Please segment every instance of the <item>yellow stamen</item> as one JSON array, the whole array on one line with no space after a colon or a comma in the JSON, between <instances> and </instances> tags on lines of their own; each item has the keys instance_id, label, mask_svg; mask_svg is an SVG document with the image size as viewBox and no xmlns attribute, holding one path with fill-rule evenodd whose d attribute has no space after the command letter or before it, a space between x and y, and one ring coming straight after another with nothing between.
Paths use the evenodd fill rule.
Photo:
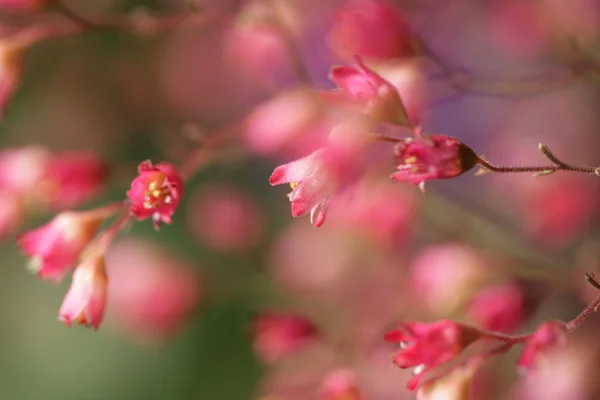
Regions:
<instances>
[{"instance_id":1,"label":"yellow stamen","mask_svg":"<svg viewBox=\"0 0 600 400\"><path fill-rule=\"evenodd\" d=\"M297 182L292 182L289 184L292 190L296 189L299 185L301 183Z\"/></svg>"},{"instance_id":2,"label":"yellow stamen","mask_svg":"<svg viewBox=\"0 0 600 400\"><path fill-rule=\"evenodd\" d=\"M408 164L413 164L417 162L418 160L416 156L411 156L413 157L409 157L405 159L405 163Z\"/></svg>"}]
</instances>

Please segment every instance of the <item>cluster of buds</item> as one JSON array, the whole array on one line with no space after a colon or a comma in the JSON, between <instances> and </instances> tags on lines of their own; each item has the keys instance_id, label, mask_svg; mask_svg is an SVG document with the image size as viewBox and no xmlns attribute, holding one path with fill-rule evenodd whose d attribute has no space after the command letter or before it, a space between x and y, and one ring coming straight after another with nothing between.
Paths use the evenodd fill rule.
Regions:
<instances>
[{"instance_id":1,"label":"cluster of buds","mask_svg":"<svg viewBox=\"0 0 600 400\"><path fill-rule=\"evenodd\" d=\"M30 269L43 279L59 282L72 271L72 283L59 312L59 319L69 326L74 322L97 329L102 321L107 301L108 283L105 262L105 254L118 232L134 217L140 220L152 217L155 227L159 227L161 222L169 223L183 193L183 181L173 165L166 163L161 163L154 166L148 160L139 165L139 175L133 181L125 202L109 205L86 211L65 211L60 213L45 225L22 234L17 239L22 251L31 257L29 263ZM81 193L90 194L90 183L83 179L85 169L77 169L78 164L69 164L66 158L49 161L53 169L44 170L43 176L53 188L63 189L69 196L65 198L71 200ZM115 215L119 215L115 222L103 231L98 233L102 224ZM53 204L57 202L64 204L61 196L49 197Z\"/></svg>"}]
</instances>

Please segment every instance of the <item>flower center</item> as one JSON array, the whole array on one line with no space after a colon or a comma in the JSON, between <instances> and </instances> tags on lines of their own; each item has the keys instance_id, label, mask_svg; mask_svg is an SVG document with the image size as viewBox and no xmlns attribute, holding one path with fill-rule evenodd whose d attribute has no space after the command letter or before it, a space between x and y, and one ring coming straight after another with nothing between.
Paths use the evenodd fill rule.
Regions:
<instances>
[{"instance_id":1,"label":"flower center","mask_svg":"<svg viewBox=\"0 0 600 400\"><path fill-rule=\"evenodd\" d=\"M300 184L299 182L292 182L289 184L291 189L293 190L297 188Z\"/></svg>"},{"instance_id":2,"label":"flower center","mask_svg":"<svg viewBox=\"0 0 600 400\"><path fill-rule=\"evenodd\" d=\"M172 202L171 190L165 178L165 174L156 174L156 177L152 179L148 186L148 189L145 193L143 206L147 209L151 209L155 208L164 203L168 204Z\"/></svg>"}]
</instances>

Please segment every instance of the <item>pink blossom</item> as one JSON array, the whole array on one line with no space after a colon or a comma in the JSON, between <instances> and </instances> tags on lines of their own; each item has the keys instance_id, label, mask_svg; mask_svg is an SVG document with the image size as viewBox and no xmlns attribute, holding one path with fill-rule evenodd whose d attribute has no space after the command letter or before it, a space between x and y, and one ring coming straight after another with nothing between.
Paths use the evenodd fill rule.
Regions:
<instances>
[{"instance_id":1,"label":"pink blossom","mask_svg":"<svg viewBox=\"0 0 600 400\"><path fill-rule=\"evenodd\" d=\"M415 367L413 378L409 381L407 387L411 390L415 390L426 373L432 369L448 362L458 357L465 348L481 336L479 331L471 327L448 320L443 320L433 323L402 323L399 329L389 332L385 336L386 341L398 342L402 348L393 358L393 363L402 368Z\"/></svg>"},{"instance_id":2,"label":"pink blossom","mask_svg":"<svg viewBox=\"0 0 600 400\"><path fill-rule=\"evenodd\" d=\"M74 321L81 325L92 326L96 331L103 320L105 307L107 299L107 278L103 253L91 254L74 270L71 286L64 300L59 312L59 317L67 326L71 326Z\"/></svg>"},{"instance_id":3,"label":"pink blossom","mask_svg":"<svg viewBox=\"0 0 600 400\"><path fill-rule=\"evenodd\" d=\"M268 363L272 363L284 357L297 351L308 344L316 335L316 328L307 318L297 315L291 314L287 314L280 312L265 312L256 317L252 323L251 332L253 339L254 348L261 359Z\"/></svg>"},{"instance_id":4,"label":"pink blossom","mask_svg":"<svg viewBox=\"0 0 600 400\"><path fill-rule=\"evenodd\" d=\"M131 185L131 189L126 193L130 201L129 206L131 213L141 220L151 217L156 228L160 227L161 222L169 224L172 222L172 217L183 195L183 181L176 169L172 164L164 162L153 166L150 160L143 162L138 166L139 176L134 179Z\"/></svg>"},{"instance_id":5,"label":"pink blossom","mask_svg":"<svg viewBox=\"0 0 600 400\"><path fill-rule=\"evenodd\" d=\"M396 163L398 171L391 175L391 179L397 182L407 183L415 185L423 185L425 181L432 179L443 179L454 178L475 166L477 157L471 149L455 138L443 135L418 135L414 138L405 138L397 144L394 150Z\"/></svg>"},{"instance_id":6,"label":"pink blossom","mask_svg":"<svg viewBox=\"0 0 600 400\"><path fill-rule=\"evenodd\" d=\"M355 107L377 120L386 121L396 124L403 125L410 124L402 101L396 87L369 68L363 63L360 57L356 57L356 64L349 66L338 66L333 68L330 73L330 78L338 87L338 91L321 92L321 97L330 102Z\"/></svg>"},{"instance_id":7,"label":"pink blossom","mask_svg":"<svg viewBox=\"0 0 600 400\"><path fill-rule=\"evenodd\" d=\"M201 187L188 203L189 207L187 212L188 228L200 242L207 244L216 250L229 251L243 250L257 245L261 238L262 231L261 210L254 200L247 194L233 187L220 186Z\"/></svg>"},{"instance_id":8,"label":"pink blossom","mask_svg":"<svg viewBox=\"0 0 600 400\"><path fill-rule=\"evenodd\" d=\"M36 146L21 147L23 148L7 149L0 152L0 184L4 190L26 197L30 200L32 197L37 196L36 191L39 187L49 159L51 158L51 154L44 148Z\"/></svg>"},{"instance_id":9,"label":"pink blossom","mask_svg":"<svg viewBox=\"0 0 600 400\"><path fill-rule=\"evenodd\" d=\"M400 13L386 2L377 0L356 0L348 3L340 11L330 33L330 44L333 51L343 57L350 57L356 54L375 59L385 59L410 56L414 55L413 37L408 25Z\"/></svg>"},{"instance_id":10,"label":"pink blossom","mask_svg":"<svg viewBox=\"0 0 600 400\"><path fill-rule=\"evenodd\" d=\"M274 170L270 178L271 185L276 185L289 183L292 188L292 192L288 196L291 202L292 214L295 218L310 213L311 223L318 227L324 223L327 211L332 197L341 189L343 185L356 178L357 172L360 162L357 158L355 149L341 144L332 144L316 151L305 157L287 164L281 165Z\"/></svg>"},{"instance_id":11,"label":"pink blossom","mask_svg":"<svg viewBox=\"0 0 600 400\"><path fill-rule=\"evenodd\" d=\"M163 342L171 339L182 330L194 315L204 296L201 277L196 269L185 260L177 257L166 249L154 243L137 239L124 239L113 244L106 256L111 283L109 287L109 301L108 305L110 320L118 330L137 339L145 340L150 344Z\"/></svg>"},{"instance_id":12,"label":"pink blossom","mask_svg":"<svg viewBox=\"0 0 600 400\"><path fill-rule=\"evenodd\" d=\"M523 292L517 284L510 283L482 289L479 293L478 292L467 307L467 312L475 323L483 329L506 332L510 332L517 328L526 315L526 300Z\"/></svg>"},{"instance_id":13,"label":"pink blossom","mask_svg":"<svg viewBox=\"0 0 600 400\"><path fill-rule=\"evenodd\" d=\"M99 209L83 212L64 212L57 215L47 224L18 236L18 243L21 250L32 257L30 264L33 270L42 278L60 282L78 260L81 253L94 238L99 227L113 211L109 209Z\"/></svg>"},{"instance_id":14,"label":"pink blossom","mask_svg":"<svg viewBox=\"0 0 600 400\"><path fill-rule=\"evenodd\" d=\"M565 345L567 341L566 328L563 322L555 321L547 321L539 326L531 338L525 342L523 350L517 364L521 368L526 369L530 369L534 368L538 358L545 353L554 348Z\"/></svg>"},{"instance_id":15,"label":"pink blossom","mask_svg":"<svg viewBox=\"0 0 600 400\"><path fill-rule=\"evenodd\" d=\"M337 369L332 371L324 378L319 391L318 400L359 400L363 399L358 387L355 373L349 369Z\"/></svg>"}]
</instances>

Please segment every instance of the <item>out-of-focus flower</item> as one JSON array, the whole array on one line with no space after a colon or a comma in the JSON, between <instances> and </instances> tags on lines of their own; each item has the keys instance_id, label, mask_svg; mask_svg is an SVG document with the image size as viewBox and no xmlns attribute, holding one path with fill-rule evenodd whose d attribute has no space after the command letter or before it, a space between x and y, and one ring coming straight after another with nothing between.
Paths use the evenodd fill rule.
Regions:
<instances>
[{"instance_id":1,"label":"out-of-focus flower","mask_svg":"<svg viewBox=\"0 0 600 400\"><path fill-rule=\"evenodd\" d=\"M100 225L116 211L114 207L80 212L64 212L59 214L48 223L38 228L20 235L17 240L21 250L32 257L30 261L31 269L37 273L40 278L60 282L68 271L72 268L79 258L80 254L90 243L95 236Z\"/></svg>"},{"instance_id":2,"label":"out-of-focus flower","mask_svg":"<svg viewBox=\"0 0 600 400\"><path fill-rule=\"evenodd\" d=\"M64 209L71 208L88 201L97 196L106 181L108 173L108 166L95 154L91 152L77 152L73 151L54 155L47 162L41 180L42 190L44 194L44 199L52 209Z\"/></svg>"},{"instance_id":3,"label":"out-of-focus flower","mask_svg":"<svg viewBox=\"0 0 600 400\"><path fill-rule=\"evenodd\" d=\"M3 238L12 233L19 228L25 216L24 204L21 197L17 194L7 190L0 190L0 238Z\"/></svg>"},{"instance_id":4,"label":"out-of-focus flower","mask_svg":"<svg viewBox=\"0 0 600 400\"><path fill-rule=\"evenodd\" d=\"M337 66L332 69L330 75L331 80L338 86L339 90L319 93L325 100L342 105L355 107L377 120L385 121L400 125L410 124L405 108L396 87L369 68L363 63L360 57L356 57L356 64L348 66Z\"/></svg>"},{"instance_id":5,"label":"out-of-focus flower","mask_svg":"<svg viewBox=\"0 0 600 400\"><path fill-rule=\"evenodd\" d=\"M496 331L509 332L517 328L523 320L526 313L526 300L523 292L517 284L511 283L485 288L476 294L467 307L467 313L476 325L484 329Z\"/></svg>"},{"instance_id":6,"label":"out-of-focus flower","mask_svg":"<svg viewBox=\"0 0 600 400\"><path fill-rule=\"evenodd\" d=\"M440 378L434 378L421 384L417 393L417 400L471 400L471 389L474 375L479 364L478 362L467 362L466 364L453 368L452 371Z\"/></svg>"},{"instance_id":7,"label":"out-of-focus flower","mask_svg":"<svg viewBox=\"0 0 600 400\"><path fill-rule=\"evenodd\" d=\"M356 178L361 165L361 161L356 146L349 143L344 143L340 141L318 150L306 157L278 167L274 170L270 178L271 185L276 185L289 183L292 188L292 192L288 196L291 202L292 216L297 217L310 213L311 223L318 227L324 223L331 198L346 184Z\"/></svg>"},{"instance_id":8,"label":"out-of-focus flower","mask_svg":"<svg viewBox=\"0 0 600 400\"><path fill-rule=\"evenodd\" d=\"M35 196L35 191L39 188L46 166L51 155L46 149L36 146L21 147L23 148L7 149L0 152L0 184L4 190L17 194L21 196L31 198Z\"/></svg>"},{"instance_id":9,"label":"out-of-focus flower","mask_svg":"<svg viewBox=\"0 0 600 400\"><path fill-rule=\"evenodd\" d=\"M162 222L169 224L172 222L172 217L183 195L184 186L183 181L176 169L172 164L164 162L153 166L150 160L141 163L138 167L139 176L134 179L131 185L131 189L126 193L130 201L129 205L131 213L141 220L151 217L156 228L159 228Z\"/></svg>"},{"instance_id":10,"label":"out-of-focus flower","mask_svg":"<svg viewBox=\"0 0 600 400\"><path fill-rule=\"evenodd\" d=\"M460 243L448 243L428 246L422 249L413 260L411 268L410 286L414 291L414 295L418 297L427 310L438 315L448 315L457 311L472 294L486 279L486 268L488 261L471 247Z\"/></svg>"},{"instance_id":11,"label":"out-of-focus flower","mask_svg":"<svg viewBox=\"0 0 600 400\"><path fill-rule=\"evenodd\" d=\"M284 357L297 351L302 348L315 338L317 331L316 327L307 318L297 315L291 314L287 314L280 312L265 312L256 317L252 323L251 332L254 348L256 352L262 360L268 363L272 363Z\"/></svg>"},{"instance_id":12,"label":"out-of-focus flower","mask_svg":"<svg viewBox=\"0 0 600 400\"><path fill-rule=\"evenodd\" d=\"M232 186L217 186L213 187L202 187L188 203L187 218L189 230L194 233L198 240L207 244L214 249L224 251L230 251L243 250L255 246L261 239L262 229L261 210L249 195Z\"/></svg>"},{"instance_id":13,"label":"out-of-focus flower","mask_svg":"<svg viewBox=\"0 0 600 400\"><path fill-rule=\"evenodd\" d=\"M31 11L39 9L43 7L49 0L0 0L0 10L1 8L17 11Z\"/></svg>"},{"instance_id":14,"label":"out-of-focus flower","mask_svg":"<svg viewBox=\"0 0 600 400\"><path fill-rule=\"evenodd\" d=\"M531 338L525 342L523 350L517 363L520 368L527 369L535 368L538 362L540 357L544 357L544 354L556 347L563 346L567 343L567 335L565 324L559 321L547 321L538 327Z\"/></svg>"},{"instance_id":15,"label":"out-of-focus flower","mask_svg":"<svg viewBox=\"0 0 600 400\"><path fill-rule=\"evenodd\" d=\"M327 375L322 382L318 397L319 400L359 400L363 399L358 387L355 373L349 369L336 369Z\"/></svg>"},{"instance_id":16,"label":"out-of-focus flower","mask_svg":"<svg viewBox=\"0 0 600 400\"><path fill-rule=\"evenodd\" d=\"M477 156L470 148L455 138L443 135L418 135L414 138L405 138L396 145L394 150L396 163L398 171L391 175L391 179L397 182L419 185L423 185L425 181L432 179L444 179L453 178L465 172L475 166L477 161Z\"/></svg>"},{"instance_id":17,"label":"out-of-focus flower","mask_svg":"<svg viewBox=\"0 0 600 400\"><path fill-rule=\"evenodd\" d=\"M242 127L242 137L246 146L256 153L264 155L280 154L288 154L295 156L306 154L325 144L329 133L332 127L326 117L319 100L312 92L305 89L297 89L283 92L255 108L244 121Z\"/></svg>"},{"instance_id":18,"label":"out-of-focus flower","mask_svg":"<svg viewBox=\"0 0 600 400\"><path fill-rule=\"evenodd\" d=\"M97 330L103 319L107 297L108 280L106 275L104 255L103 251L94 251L89 254L79 266L74 271L71 286L64 300L59 312L59 317L67 326L71 326L73 322L83 325L90 326Z\"/></svg>"},{"instance_id":19,"label":"out-of-focus flower","mask_svg":"<svg viewBox=\"0 0 600 400\"><path fill-rule=\"evenodd\" d=\"M409 380L407 387L411 390L415 390L426 373L432 369L456 358L469 345L480 338L481 334L477 329L449 320L443 320L433 323L402 323L399 329L386 333L385 337L387 341L399 343L402 349L396 353L393 359L394 364L402 368L415 368L413 378Z\"/></svg>"},{"instance_id":20,"label":"out-of-focus flower","mask_svg":"<svg viewBox=\"0 0 600 400\"><path fill-rule=\"evenodd\" d=\"M159 342L170 339L181 330L194 314L202 299L203 295L201 279L193 267L183 260L177 258L156 244L138 239L124 239L113 244L107 254L107 266L111 281L109 288L109 302L108 306L110 318L117 328L136 339L141 339L153 342Z\"/></svg>"},{"instance_id":21,"label":"out-of-focus flower","mask_svg":"<svg viewBox=\"0 0 600 400\"><path fill-rule=\"evenodd\" d=\"M330 45L333 51L342 57L348 58L356 54L377 60L401 57L413 56L415 52L412 35L409 26L397 9L380 0L355 0L348 3L341 9L330 33Z\"/></svg>"}]
</instances>

